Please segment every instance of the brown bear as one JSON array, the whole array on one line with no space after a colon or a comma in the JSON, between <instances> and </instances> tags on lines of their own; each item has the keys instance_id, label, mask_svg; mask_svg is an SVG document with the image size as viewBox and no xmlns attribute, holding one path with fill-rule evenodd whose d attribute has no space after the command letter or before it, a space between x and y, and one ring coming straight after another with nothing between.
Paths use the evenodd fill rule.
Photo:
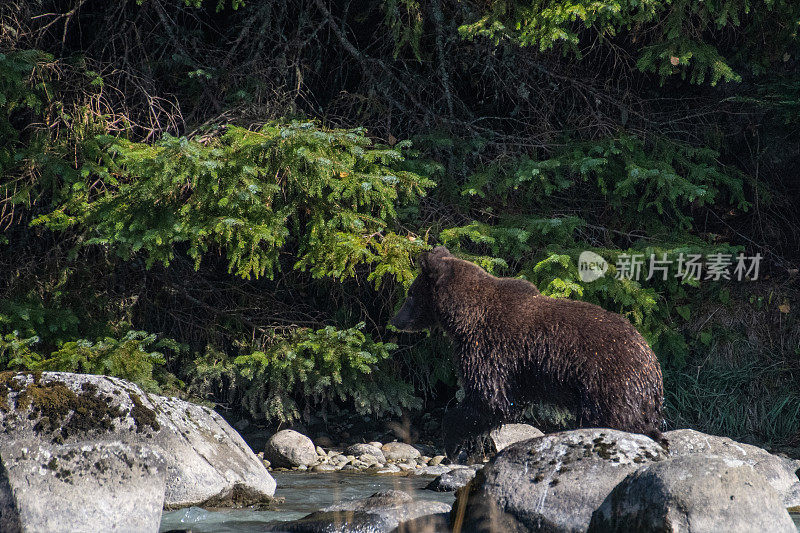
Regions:
<instances>
[{"instance_id":1,"label":"brown bear","mask_svg":"<svg viewBox=\"0 0 800 533\"><path fill-rule=\"evenodd\" d=\"M444 427L446 449L451 455L458 443L515 417L530 401L541 400L572 409L580 427L605 427L645 434L661 442L663 390L662 373L656 356L641 335L626 318L590 303L542 296L533 284L520 279L494 277L473 263L454 257L445 247L439 246L420 257L421 272L413 282L403 305L391 322L395 328L406 331L418 331L440 325L454 343L454 361L465 392L464 401Z\"/></svg>"}]
</instances>

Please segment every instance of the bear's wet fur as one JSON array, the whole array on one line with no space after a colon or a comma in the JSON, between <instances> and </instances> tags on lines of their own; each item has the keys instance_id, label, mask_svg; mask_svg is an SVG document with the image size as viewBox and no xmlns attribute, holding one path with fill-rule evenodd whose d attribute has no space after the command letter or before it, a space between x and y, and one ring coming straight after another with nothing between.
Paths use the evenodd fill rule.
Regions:
<instances>
[{"instance_id":1,"label":"bear's wet fur","mask_svg":"<svg viewBox=\"0 0 800 533\"><path fill-rule=\"evenodd\" d=\"M590 303L541 295L535 286L525 280L492 276L475 264L455 257L444 247L440 246L420 256L421 272L412 284L405 302L391 323L400 330L418 331L440 325L454 343L454 361L465 391L465 401L447 416L444 424L446 449L452 454L456 444L513 418L530 402L541 400L574 410L579 427L604 427L645 434L661 443L663 384L659 362L645 340L626 318Z\"/></svg>"}]
</instances>

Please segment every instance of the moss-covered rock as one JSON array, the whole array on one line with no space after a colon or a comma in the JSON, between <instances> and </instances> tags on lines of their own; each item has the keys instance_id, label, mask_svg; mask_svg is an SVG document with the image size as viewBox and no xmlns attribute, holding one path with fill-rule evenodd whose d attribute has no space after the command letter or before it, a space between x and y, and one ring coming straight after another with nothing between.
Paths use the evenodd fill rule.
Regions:
<instances>
[{"instance_id":1,"label":"moss-covered rock","mask_svg":"<svg viewBox=\"0 0 800 533\"><path fill-rule=\"evenodd\" d=\"M3 455L20 441L32 442L43 448L114 441L133 446L148 446L164 455L167 474L164 505L169 508L209 503L215 506L267 503L274 493L275 483L263 465L234 429L211 409L180 400L146 393L136 385L124 380L103 376L48 372L42 373L0 373L0 451Z\"/></svg>"}]
</instances>

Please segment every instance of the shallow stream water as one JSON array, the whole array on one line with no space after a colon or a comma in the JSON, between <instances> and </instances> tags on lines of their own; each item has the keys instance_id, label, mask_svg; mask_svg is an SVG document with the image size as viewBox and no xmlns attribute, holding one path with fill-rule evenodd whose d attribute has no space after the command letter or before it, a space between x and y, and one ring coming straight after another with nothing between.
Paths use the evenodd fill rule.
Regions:
<instances>
[{"instance_id":1,"label":"shallow stream water","mask_svg":"<svg viewBox=\"0 0 800 533\"><path fill-rule=\"evenodd\" d=\"M330 473L273 472L273 476L277 482L276 497L285 499L284 503L276 504L274 510L258 511L237 509L233 510L209 511L194 507L163 513L160 531L179 530L190 530L194 533L248 533L262 531L263 524L277 520L295 520L336 502L368 497L379 491L393 489L406 491L415 499L439 501L450 504L454 503L454 492L441 493L422 489L431 481L432 477L408 477L360 474Z\"/></svg>"},{"instance_id":2,"label":"shallow stream water","mask_svg":"<svg viewBox=\"0 0 800 533\"><path fill-rule=\"evenodd\" d=\"M161 531L178 530L190 530L194 533L253 533L262 531L265 522L294 520L339 501L364 498L383 490L394 489L406 491L415 499L440 501L450 504L454 503L454 493L423 490L432 478L428 477L414 477L380 476L364 474L327 473L275 472L273 476L277 483L275 496L284 498L285 502L275 505L275 510L257 511L237 509L233 510L209 511L195 507L167 512L162 515ZM800 514L792 514L792 518L800 531Z\"/></svg>"}]
</instances>

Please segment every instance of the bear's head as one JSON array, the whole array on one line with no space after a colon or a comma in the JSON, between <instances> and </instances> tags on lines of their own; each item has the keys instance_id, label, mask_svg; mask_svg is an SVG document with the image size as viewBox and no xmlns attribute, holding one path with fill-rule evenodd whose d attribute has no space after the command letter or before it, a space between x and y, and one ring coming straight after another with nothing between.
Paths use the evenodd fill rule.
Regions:
<instances>
[{"instance_id":1,"label":"bear's head","mask_svg":"<svg viewBox=\"0 0 800 533\"><path fill-rule=\"evenodd\" d=\"M402 331L413 332L421 331L435 326L438 322L438 315L435 304L435 292L436 285L447 273L452 271L452 254L443 246L437 246L432 251L421 254L419 260L421 270L409 289L407 297L401 308L389 324Z\"/></svg>"}]
</instances>

